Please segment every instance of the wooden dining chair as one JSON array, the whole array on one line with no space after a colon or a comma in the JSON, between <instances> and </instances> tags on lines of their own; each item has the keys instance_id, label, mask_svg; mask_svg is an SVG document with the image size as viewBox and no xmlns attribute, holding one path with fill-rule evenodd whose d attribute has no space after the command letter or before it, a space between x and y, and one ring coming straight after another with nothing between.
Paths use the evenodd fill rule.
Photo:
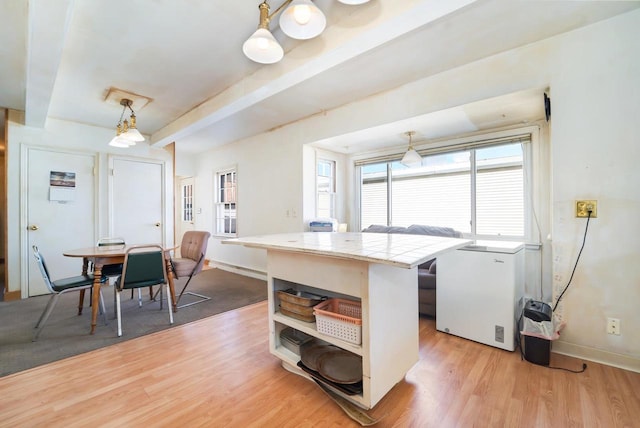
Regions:
<instances>
[{"instance_id":1,"label":"wooden dining chair","mask_svg":"<svg viewBox=\"0 0 640 428\"><path fill-rule=\"evenodd\" d=\"M170 324L173 324L173 315L171 299L166 269L166 265L163 248L158 245L138 245L128 248L125 254L125 259L122 274L115 282L116 302L116 314L118 326L118 336L122 336L122 327L121 304L120 294L125 290L132 289L137 289L159 285L165 285L167 290L168 308L169 312Z\"/></svg>"},{"instance_id":2,"label":"wooden dining chair","mask_svg":"<svg viewBox=\"0 0 640 428\"><path fill-rule=\"evenodd\" d=\"M32 340L36 341L43 329L58 300L61 295L70 292L92 289L94 280L93 274L88 274L72 277L64 278L53 281L50 279L49 270L42 255L36 245L33 245L32 250L45 284L52 294L49 300L36 324L34 334ZM105 324L107 324L106 313L102 291L100 291L100 295L101 311L103 315ZM102 283L106 282L106 278L101 278Z\"/></svg>"}]
</instances>

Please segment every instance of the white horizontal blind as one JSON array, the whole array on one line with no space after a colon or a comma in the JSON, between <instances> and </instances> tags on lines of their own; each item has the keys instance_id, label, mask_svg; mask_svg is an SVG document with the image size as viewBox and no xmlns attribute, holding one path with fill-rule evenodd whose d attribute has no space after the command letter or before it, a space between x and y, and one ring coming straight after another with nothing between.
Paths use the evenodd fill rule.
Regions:
<instances>
[{"instance_id":1,"label":"white horizontal blind","mask_svg":"<svg viewBox=\"0 0 640 428\"><path fill-rule=\"evenodd\" d=\"M505 169L478 170L476 186L476 234L483 235L524 236L524 199L523 174L522 167L513 167Z\"/></svg>"},{"instance_id":2,"label":"white horizontal blind","mask_svg":"<svg viewBox=\"0 0 640 428\"><path fill-rule=\"evenodd\" d=\"M489 237L494 236L525 237L524 204L525 196L523 166L524 159L522 143L530 141L529 135L503 139L499 142L486 140L466 150L446 151L440 149L435 153L425 156L421 167L408 169L395 162L371 163L360 161L362 175L361 196L361 227L366 227L371 224L384 224L396 226L406 226L417 224L451 227L471 236ZM390 165L392 173L392 187L387 188L385 165ZM391 198L390 209L390 219L387 219L387 198Z\"/></svg>"},{"instance_id":3,"label":"white horizontal blind","mask_svg":"<svg viewBox=\"0 0 640 428\"><path fill-rule=\"evenodd\" d=\"M361 189L361 223L362 229L372 224L387 225L387 180L379 180L363 182Z\"/></svg>"},{"instance_id":4,"label":"white horizontal blind","mask_svg":"<svg viewBox=\"0 0 640 428\"><path fill-rule=\"evenodd\" d=\"M392 222L394 226L409 226L413 224L420 224L436 226L451 227L462 232L470 233L470 175L469 171L450 174L442 174L414 177L394 178L392 190Z\"/></svg>"}]
</instances>

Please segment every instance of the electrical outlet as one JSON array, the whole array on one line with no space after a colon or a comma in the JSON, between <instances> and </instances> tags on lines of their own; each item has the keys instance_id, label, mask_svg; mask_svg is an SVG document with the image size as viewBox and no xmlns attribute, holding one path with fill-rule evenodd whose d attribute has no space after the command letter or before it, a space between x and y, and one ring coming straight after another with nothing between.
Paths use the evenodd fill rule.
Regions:
<instances>
[{"instance_id":1,"label":"electrical outlet","mask_svg":"<svg viewBox=\"0 0 640 428\"><path fill-rule=\"evenodd\" d=\"M585 218L589 217L589 211L591 211L591 218L597 218L597 200L576 200L576 217L581 218Z\"/></svg>"},{"instance_id":2,"label":"electrical outlet","mask_svg":"<svg viewBox=\"0 0 640 428\"><path fill-rule=\"evenodd\" d=\"M608 334L619 335L621 334L620 329L620 319L612 318L608 318L607 321L607 332Z\"/></svg>"}]
</instances>

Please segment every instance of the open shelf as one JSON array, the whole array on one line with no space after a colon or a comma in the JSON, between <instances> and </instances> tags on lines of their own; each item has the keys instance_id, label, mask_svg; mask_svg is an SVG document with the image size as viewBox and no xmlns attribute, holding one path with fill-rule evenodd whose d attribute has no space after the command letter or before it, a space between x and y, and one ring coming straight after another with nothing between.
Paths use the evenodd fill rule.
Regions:
<instances>
[{"instance_id":1,"label":"open shelf","mask_svg":"<svg viewBox=\"0 0 640 428\"><path fill-rule=\"evenodd\" d=\"M268 253L268 281L270 352L281 360L283 368L312 380L312 376L297 366L300 356L281 345L279 334L287 326L354 354L362 358L362 393L352 395L335 388L320 379L316 380L333 392L361 408L369 409L376 405L388 391L401 380L418 359L418 335L417 270L388 265L301 252L293 252L270 249ZM306 322L283 314L280 310L280 299L277 292L289 288L323 297L359 301L361 306L361 343L357 344L319 332L315 322Z\"/></svg>"},{"instance_id":2,"label":"open shelf","mask_svg":"<svg viewBox=\"0 0 640 428\"><path fill-rule=\"evenodd\" d=\"M356 345L340 339L317 332L316 323L309 323L292 318L282 314L279 311L273 314L273 321L280 323L327 342L360 356L363 356L363 350L361 345Z\"/></svg>"}]
</instances>

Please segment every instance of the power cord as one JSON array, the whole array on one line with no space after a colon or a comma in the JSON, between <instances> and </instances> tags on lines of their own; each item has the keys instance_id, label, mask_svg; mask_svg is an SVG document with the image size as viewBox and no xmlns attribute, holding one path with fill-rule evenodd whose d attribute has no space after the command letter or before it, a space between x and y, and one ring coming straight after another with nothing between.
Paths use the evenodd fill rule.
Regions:
<instances>
[{"instance_id":1,"label":"power cord","mask_svg":"<svg viewBox=\"0 0 640 428\"><path fill-rule=\"evenodd\" d=\"M582 244L571 275L567 284L562 292L558 298L551 312L555 312L556 309L561 299L569 287L577 267L580 257L585 245L587 234L589 223L591 216L592 212L593 211L589 210Z\"/></svg>"},{"instance_id":2,"label":"power cord","mask_svg":"<svg viewBox=\"0 0 640 428\"><path fill-rule=\"evenodd\" d=\"M548 366L548 368L552 369L568 371L569 372L579 374L579 373L583 373L587 368L587 364L585 363L583 363L582 368L581 370L572 370L567 368L559 367Z\"/></svg>"},{"instance_id":3,"label":"power cord","mask_svg":"<svg viewBox=\"0 0 640 428\"><path fill-rule=\"evenodd\" d=\"M592 212L593 211L589 210L582 244L579 252L571 275L567 284L558 298L551 312L555 312L556 309L561 299L567 290L571 283L573 277L577 268L578 263L586 242L587 232ZM562 370L573 373L583 373L587 368L587 364L583 362L581 370L574 370L562 367L548 366L548 368L558 370ZM518 328L518 346L520 350L521 360L525 359L524 356L524 352L522 346L522 336ZM518 322L519 327L522 320L523 313L521 313Z\"/></svg>"}]
</instances>

